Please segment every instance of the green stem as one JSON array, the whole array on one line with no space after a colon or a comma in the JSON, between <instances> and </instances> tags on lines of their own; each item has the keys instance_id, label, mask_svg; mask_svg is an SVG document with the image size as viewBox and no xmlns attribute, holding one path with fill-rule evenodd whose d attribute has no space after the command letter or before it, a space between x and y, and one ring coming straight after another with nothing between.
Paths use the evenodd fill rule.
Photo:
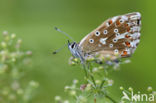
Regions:
<instances>
[{"instance_id":1,"label":"green stem","mask_svg":"<svg viewBox=\"0 0 156 103\"><path fill-rule=\"evenodd\" d=\"M91 69L90 64L88 64L88 70L90 70L89 76L90 76L93 83L96 88L96 85L94 77L92 74L92 70Z\"/></svg>"},{"instance_id":2,"label":"green stem","mask_svg":"<svg viewBox=\"0 0 156 103\"><path fill-rule=\"evenodd\" d=\"M106 97L114 103L117 103L114 99L107 95L104 96Z\"/></svg>"},{"instance_id":3,"label":"green stem","mask_svg":"<svg viewBox=\"0 0 156 103\"><path fill-rule=\"evenodd\" d=\"M93 77L91 73L90 76L95 87L96 87L96 85L94 77Z\"/></svg>"},{"instance_id":4,"label":"green stem","mask_svg":"<svg viewBox=\"0 0 156 103\"><path fill-rule=\"evenodd\" d=\"M85 73L86 78L88 78L88 75L87 70L85 64L83 64L83 68Z\"/></svg>"},{"instance_id":5,"label":"green stem","mask_svg":"<svg viewBox=\"0 0 156 103\"><path fill-rule=\"evenodd\" d=\"M104 83L105 83L105 80L103 80L100 86L100 90L102 88Z\"/></svg>"}]
</instances>

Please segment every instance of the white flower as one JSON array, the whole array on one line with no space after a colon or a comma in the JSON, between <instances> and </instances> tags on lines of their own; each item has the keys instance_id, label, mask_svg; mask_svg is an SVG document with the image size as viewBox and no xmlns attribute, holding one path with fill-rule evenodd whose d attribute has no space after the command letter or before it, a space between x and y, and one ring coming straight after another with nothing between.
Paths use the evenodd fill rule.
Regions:
<instances>
[{"instance_id":1,"label":"white flower","mask_svg":"<svg viewBox=\"0 0 156 103\"><path fill-rule=\"evenodd\" d=\"M3 31L3 35L6 36L8 35L8 31Z\"/></svg>"},{"instance_id":2,"label":"white flower","mask_svg":"<svg viewBox=\"0 0 156 103\"><path fill-rule=\"evenodd\" d=\"M70 103L68 102L70 101L66 100L62 103Z\"/></svg>"},{"instance_id":3,"label":"white flower","mask_svg":"<svg viewBox=\"0 0 156 103\"><path fill-rule=\"evenodd\" d=\"M124 90L125 89L121 86L120 85L120 90Z\"/></svg>"},{"instance_id":4,"label":"white flower","mask_svg":"<svg viewBox=\"0 0 156 103\"><path fill-rule=\"evenodd\" d=\"M101 80L96 80L96 82L95 80L96 84L100 84L101 82Z\"/></svg>"},{"instance_id":5,"label":"white flower","mask_svg":"<svg viewBox=\"0 0 156 103\"><path fill-rule=\"evenodd\" d=\"M124 61L124 63L128 63L132 62L128 59Z\"/></svg>"},{"instance_id":6,"label":"white flower","mask_svg":"<svg viewBox=\"0 0 156 103\"><path fill-rule=\"evenodd\" d=\"M67 90L71 88L69 86L65 86L64 89Z\"/></svg>"},{"instance_id":7,"label":"white flower","mask_svg":"<svg viewBox=\"0 0 156 103\"><path fill-rule=\"evenodd\" d=\"M130 86L128 90L130 91L133 91L133 88L131 87Z\"/></svg>"},{"instance_id":8,"label":"white flower","mask_svg":"<svg viewBox=\"0 0 156 103\"><path fill-rule=\"evenodd\" d=\"M61 99L61 97L59 96L55 96L55 101L60 101Z\"/></svg>"},{"instance_id":9,"label":"white flower","mask_svg":"<svg viewBox=\"0 0 156 103\"><path fill-rule=\"evenodd\" d=\"M94 69L93 67L93 72L97 72L98 70L99 69L95 67Z\"/></svg>"},{"instance_id":10,"label":"white flower","mask_svg":"<svg viewBox=\"0 0 156 103\"><path fill-rule=\"evenodd\" d=\"M1 42L1 46L4 48L8 45L4 42Z\"/></svg>"},{"instance_id":11,"label":"white flower","mask_svg":"<svg viewBox=\"0 0 156 103\"><path fill-rule=\"evenodd\" d=\"M76 94L76 91L73 90L69 93L73 96L77 95Z\"/></svg>"},{"instance_id":12,"label":"white flower","mask_svg":"<svg viewBox=\"0 0 156 103\"><path fill-rule=\"evenodd\" d=\"M77 84L78 82L77 78L76 80L75 78L73 81L74 84Z\"/></svg>"},{"instance_id":13,"label":"white flower","mask_svg":"<svg viewBox=\"0 0 156 103\"><path fill-rule=\"evenodd\" d=\"M114 82L113 80L108 80L108 85L112 86Z\"/></svg>"},{"instance_id":14,"label":"white flower","mask_svg":"<svg viewBox=\"0 0 156 103\"><path fill-rule=\"evenodd\" d=\"M16 36L16 34L11 34L11 38L14 39Z\"/></svg>"},{"instance_id":15,"label":"white flower","mask_svg":"<svg viewBox=\"0 0 156 103\"><path fill-rule=\"evenodd\" d=\"M148 92L152 91L152 87L150 85L147 89L147 91L150 91Z\"/></svg>"},{"instance_id":16,"label":"white flower","mask_svg":"<svg viewBox=\"0 0 156 103\"><path fill-rule=\"evenodd\" d=\"M23 39L18 39L17 42L19 44L21 44L22 40Z\"/></svg>"}]
</instances>

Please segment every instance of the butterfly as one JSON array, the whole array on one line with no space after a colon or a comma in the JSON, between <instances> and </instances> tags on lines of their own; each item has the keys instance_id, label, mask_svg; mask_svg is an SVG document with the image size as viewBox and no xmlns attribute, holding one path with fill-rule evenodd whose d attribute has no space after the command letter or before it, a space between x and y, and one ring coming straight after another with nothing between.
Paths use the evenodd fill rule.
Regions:
<instances>
[{"instance_id":1,"label":"butterfly","mask_svg":"<svg viewBox=\"0 0 156 103\"><path fill-rule=\"evenodd\" d=\"M100 58L110 56L112 60L114 60L118 58L130 57L133 54L137 47L140 41L140 37L141 21L141 14L138 12L132 12L134 13L129 13L124 15L116 16L108 19L104 22L98 27L83 38L79 43L74 42L70 43L68 40L68 47L72 55L77 58L81 58L80 59L83 64L84 62L87 58L91 56L93 57L97 55L99 55L98 57Z\"/></svg>"}]
</instances>

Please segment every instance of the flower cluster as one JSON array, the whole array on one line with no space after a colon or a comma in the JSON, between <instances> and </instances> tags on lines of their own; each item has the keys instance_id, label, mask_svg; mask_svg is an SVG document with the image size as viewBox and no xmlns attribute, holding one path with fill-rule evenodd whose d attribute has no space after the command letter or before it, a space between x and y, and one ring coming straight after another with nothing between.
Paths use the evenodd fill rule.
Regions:
<instances>
[{"instance_id":1,"label":"flower cluster","mask_svg":"<svg viewBox=\"0 0 156 103\"><path fill-rule=\"evenodd\" d=\"M3 103L27 103L31 100L32 96L32 92L37 86L38 88L38 84L35 80L34 82L33 80L28 83L25 84L23 78L26 77L26 72L28 72L27 66L31 63L31 61L30 57L32 54L32 52L31 51L27 51L25 52L20 49L22 41L21 39L17 39L16 36L16 34L10 34L6 31L4 31L2 40L0 44L0 102Z\"/></svg>"},{"instance_id":2,"label":"flower cluster","mask_svg":"<svg viewBox=\"0 0 156 103\"><path fill-rule=\"evenodd\" d=\"M69 60L69 64L73 66L76 65L81 65L83 70L84 70L84 78L83 83L78 83L78 80L74 80L71 86L67 86L65 87L65 91L74 99L76 103L87 103L93 101L96 103L97 99L102 97L103 98L108 98L104 101L108 100L113 102L116 103L116 101L112 98L109 95L108 88L112 86L114 82L113 80L108 78L108 76L109 72L114 70L118 70L119 66L124 63L128 63L131 61L127 59L126 60L122 60L122 61L118 59L114 60L111 59L111 57L101 58L99 60L97 56L93 57L88 57L83 65L80 60L77 58L71 57ZM56 103L63 103L65 102L60 99L60 96L58 101L58 96L57 95L57 100L55 97ZM92 98L93 99L88 99L88 98ZM69 103L69 100L68 101Z\"/></svg>"},{"instance_id":3,"label":"flower cluster","mask_svg":"<svg viewBox=\"0 0 156 103\"><path fill-rule=\"evenodd\" d=\"M87 103L87 97L85 97L84 91L86 91L86 92L90 90L90 89L89 85L84 85L86 84L79 86L78 83L79 81L76 79L74 79L72 85L70 86L65 86L65 89L64 87L65 92L69 94L69 96L73 97L75 100L75 102L80 103ZM55 99L56 102L59 103L70 103L69 100L65 100L63 101L60 96L56 96Z\"/></svg>"}]
</instances>

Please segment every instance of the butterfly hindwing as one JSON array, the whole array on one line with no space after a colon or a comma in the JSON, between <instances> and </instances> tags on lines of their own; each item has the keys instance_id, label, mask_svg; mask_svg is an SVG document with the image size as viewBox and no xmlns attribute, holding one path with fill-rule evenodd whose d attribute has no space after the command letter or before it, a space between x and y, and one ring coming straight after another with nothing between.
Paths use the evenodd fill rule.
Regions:
<instances>
[{"instance_id":1,"label":"butterfly hindwing","mask_svg":"<svg viewBox=\"0 0 156 103\"><path fill-rule=\"evenodd\" d=\"M93 54L98 53L104 56L108 54L114 56L112 55L118 54L122 57L127 57L134 53L135 49L136 49L139 42L140 36L141 17L140 13L136 12L135 13L131 13L119 16L116 16L107 20L81 40L79 44L80 49L86 54L89 53L89 54Z\"/></svg>"}]
</instances>

